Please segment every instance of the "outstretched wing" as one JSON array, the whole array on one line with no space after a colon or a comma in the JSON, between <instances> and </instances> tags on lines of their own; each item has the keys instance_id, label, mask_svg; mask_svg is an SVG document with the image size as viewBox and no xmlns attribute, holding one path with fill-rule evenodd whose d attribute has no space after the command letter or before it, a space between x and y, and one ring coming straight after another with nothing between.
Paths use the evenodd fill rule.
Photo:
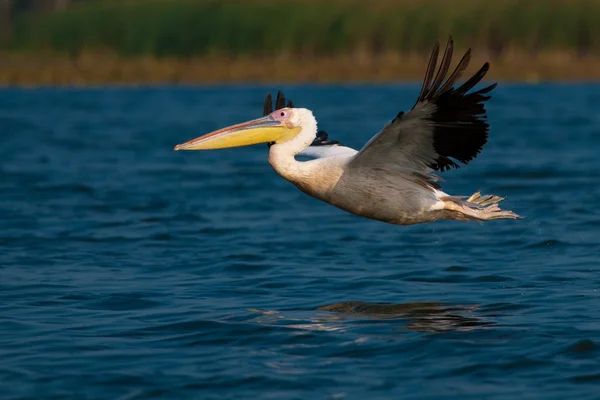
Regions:
<instances>
[{"instance_id":1,"label":"outstretched wing","mask_svg":"<svg viewBox=\"0 0 600 400\"><path fill-rule=\"evenodd\" d=\"M485 95L495 88L494 84L474 92L468 93L485 75L490 67L486 62L481 69L461 86L457 88L452 87L460 78L467 67L471 57L471 49L467 51L451 75L446 79L450 67L453 50L453 41L450 37L438 70L434 77L439 51L439 43L435 44L426 72L421 92L413 108L406 114L401 112L362 148L354 158L349 162L348 167L376 167L388 170L411 170L417 172L423 172L433 170L441 171L460 167L457 162L467 164L479 154L488 137L488 125L484 103L491 97Z\"/></svg>"}]
</instances>

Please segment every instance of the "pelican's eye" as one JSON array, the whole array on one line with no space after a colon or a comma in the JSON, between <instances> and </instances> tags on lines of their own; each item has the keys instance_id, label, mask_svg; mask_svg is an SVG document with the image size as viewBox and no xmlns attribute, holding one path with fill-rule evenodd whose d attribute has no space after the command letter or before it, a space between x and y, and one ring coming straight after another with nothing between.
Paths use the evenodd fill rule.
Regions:
<instances>
[{"instance_id":1,"label":"pelican's eye","mask_svg":"<svg viewBox=\"0 0 600 400\"><path fill-rule=\"evenodd\" d=\"M290 113L289 111L284 109L280 109L275 111L271 114L273 118L274 119L278 121L284 121L290 118Z\"/></svg>"}]
</instances>

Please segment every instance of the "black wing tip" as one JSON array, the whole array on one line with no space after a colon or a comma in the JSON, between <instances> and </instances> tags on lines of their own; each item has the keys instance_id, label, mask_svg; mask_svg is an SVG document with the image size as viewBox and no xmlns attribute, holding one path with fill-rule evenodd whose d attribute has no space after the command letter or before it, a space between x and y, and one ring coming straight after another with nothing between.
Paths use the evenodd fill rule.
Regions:
<instances>
[{"instance_id":1,"label":"black wing tip","mask_svg":"<svg viewBox=\"0 0 600 400\"><path fill-rule=\"evenodd\" d=\"M432 50L425 74L425 77L423 81L421 91L417 100L417 104L421 101L425 100L430 90L431 85L431 81L437 65L437 60L439 53L439 41L436 41Z\"/></svg>"},{"instance_id":2,"label":"black wing tip","mask_svg":"<svg viewBox=\"0 0 600 400\"><path fill-rule=\"evenodd\" d=\"M466 165L480 154L488 139L489 129L485 107L485 102L492 97L488 95L498 84L494 83L473 93L467 93L483 79L489 70L490 62L485 62L480 69L458 88L454 87L468 66L471 59L471 47L466 51L453 72L448 76L454 42L450 34L446 49L435 78L431 80L437 67L437 58L439 51L439 41L434 45L425 76L422 89L415 106L422 102L428 102L436 105L435 109L429 117L434 123L433 142L434 148L439 157L429 165L433 170L444 171L454 168L460 168L459 162ZM403 115L399 114L396 119Z\"/></svg>"},{"instance_id":3,"label":"black wing tip","mask_svg":"<svg viewBox=\"0 0 600 400\"><path fill-rule=\"evenodd\" d=\"M291 108L293 107L293 102L288 99L286 104L286 98L284 93L279 89L277 95L274 106L273 108L273 102L272 97L270 92L267 92L264 105L264 109L265 115L267 115L266 111L270 109L269 113L275 110L281 109L286 107Z\"/></svg>"},{"instance_id":4,"label":"black wing tip","mask_svg":"<svg viewBox=\"0 0 600 400\"><path fill-rule=\"evenodd\" d=\"M339 141L335 140L329 140L328 135L328 133L320 129L317 133L316 137L310 146L329 146L342 145Z\"/></svg>"},{"instance_id":5,"label":"black wing tip","mask_svg":"<svg viewBox=\"0 0 600 400\"><path fill-rule=\"evenodd\" d=\"M281 90L279 90L276 98L275 107L274 109L277 110L285 107L286 101L285 96Z\"/></svg>"},{"instance_id":6,"label":"black wing tip","mask_svg":"<svg viewBox=\"0 0 600 400\"><path fill-rule=\"evenodd\" d=\"M263 116L267 116L268 115L273 111L272 108L272 97L270 92L267 92L263 107Z\"/></svg>"},{"instance_id":7,"label":"black wing tip","mask_svg":"<svg viewBox=\"0 0 600 400\"><path fill-rule=\"evenodd\" d=\"M468 48L452 73L447 77L452 58L454 47L454 41L450 34L439 69L437 65L437 59L439 52L439 41L436 41L431 54L421 93L418 98L417 103L425 101L433 102L437 98L450 91L454 90L454 86L461 77L471 61L471 57L472 49ZM490 62L485 62L481 68L462 86L456 90L465 93L478 83L486 75L490 68ZM434 81L430 82L436 69L437 67L437 73Z\"/></svg>"},{"instance_id":8,"label":"black wing tip","mask_svg":"<svg viewBox=\"0 0 600 400\"><path fill-rule=\"evenodd\" d=\"M287 105L286 100L284 93L279 89L275 102L275 109L273 106L273 101L271 93L267 92L264 103L263 108L263 116L268 115L274 111L285 107L289 108L293 108L293 103L291 100L287 100Z\"/></svg>"},{"instance_id":9,"label":"black wing tip","mask_svg":"<svg viewBox=\"0 0 600 400\"><path fill-rule=\"evenodd\" d=\"M452 73L447 77L453 54L454 42L451 34L448 39L442 60L438 68L437 62L440 48L439 41L435 42L427 67L421 91L417 99L415 106L419 103L427 101L434 102L438 98L448 92L455 91L464 94L482 80L491 67L489 62L485 62L478 72L473 75L467 82L457 89L454 89L454 85L461 77L471 61L472 48L468 48ZM491 91L497 84L487 91ZM433 78L435 72L435 80Z\"/></svg>"}]
</instances>

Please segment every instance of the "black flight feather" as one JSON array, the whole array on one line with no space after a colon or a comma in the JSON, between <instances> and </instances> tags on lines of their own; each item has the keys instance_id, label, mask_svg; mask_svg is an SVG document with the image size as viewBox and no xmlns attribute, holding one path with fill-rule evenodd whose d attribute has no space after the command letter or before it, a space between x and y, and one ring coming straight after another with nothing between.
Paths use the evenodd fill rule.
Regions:
<instances>
[{"instance_id":1,"label":"black flight feather","mask_svg":"<svg viewBox=\"0 0 600 400\"><path fill-rule=\"evenodd\" d=\"M270 93L267 93L264 104L263 109L263 116L267 116L268 115L273 111L272 108L272 97Z\"/></svg>"},{"instance_id":2,"label":"black flight feather","mask_svg":"<svg viewBox=\"0 0 600 400\"><path fill-rule=\"evenodd\" d=\"M435 170L440 171L461 167L456 161L467 164L478 155L487 141L489 127L487 120L484 104L490 97L485 95L495 88L496 84L491 85L472 93L466 93L480 82L489 70L489 64L485 63L480 70L457 89L453 87L460 78L467 67L471 57L471 49L467 51L460 61L452 74L446 79L450 64L453 50L453 41L450 37L435 80L431 83L435 71L439 49L439 43L435 44L427 69L420 95L413 109L421 103L430 103L436 106L433 112L425 118L433 121L433 145L438 158L428 166ZM403 119L400 112L394 121Z\"/></svg>"},{"instance_id":3,"label":"black flight feather","mask_svg":"<svg viewBox=\"0 0 600 400\"><path fill-rule=\"evenodd\" d=\"M283 92L279 91L276 99L275 110L277 110L281 109L285 107L285 100L286 100L284 95Z\"/></svg>"}]
</instances>

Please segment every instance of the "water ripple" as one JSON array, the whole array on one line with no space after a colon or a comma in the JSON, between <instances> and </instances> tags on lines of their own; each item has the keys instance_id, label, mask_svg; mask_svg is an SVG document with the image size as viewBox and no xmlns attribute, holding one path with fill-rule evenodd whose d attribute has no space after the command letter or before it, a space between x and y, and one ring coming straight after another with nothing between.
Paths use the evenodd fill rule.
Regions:
<instances>
[{"instance_id":1,"label":"water ripple","mask_svg":"<svg viewBox=\"0 0 600 400\"><path fill-rule=\"evenodd\" d=\"M444 173L444 190L460 196L480 190L505 197L504 206L528 217L521 221L495 221L483 224L449 222L401 227L358 218L309 197L278 177L268 163L266 145L208 152L173 152L174 145L233 122L258 116L265 93L276 89L254 86L0 90L0 122L4 128L0 154L0 379L3 399L46 398L106 398L115 399L186 398L248 399L269 398L338 399L457 398L511 399L516 398L596 398L600 371L597 361L600 341L599 209L594 206L600 196L597 113L597 85L501 85L489 105L490 139L481 155L467 167ZM358 149L403 107L411 106L417 85L301 86L288 87L285 92L298 104L315 110L319 123L332 137Z\"/></svg>"}]
</instances>

